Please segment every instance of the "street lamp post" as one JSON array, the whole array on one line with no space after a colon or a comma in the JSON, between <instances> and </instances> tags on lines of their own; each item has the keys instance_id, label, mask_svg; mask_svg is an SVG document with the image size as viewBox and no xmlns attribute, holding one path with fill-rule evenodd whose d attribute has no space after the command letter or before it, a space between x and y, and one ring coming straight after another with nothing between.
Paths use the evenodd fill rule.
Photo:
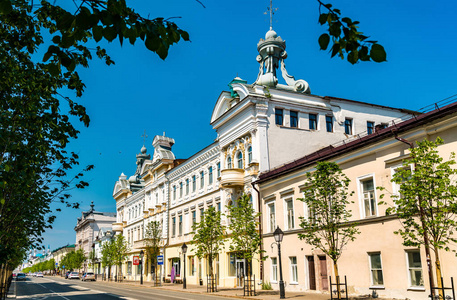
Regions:
<instances>
[{"instance_id":1,"label":"street lamp post","mask_svg":"<svg viewBox=\"0 0 457 300\"><path fill-rule=\"evenodd\" d=\"M143 260L144 252L142 249L140 252L140 284L143 285Z\"/></svg>"},{"instance_id":2,"label":"street lamp post","mask_svg":"<svg viewBox=\"0 0 457 300\"><path fill-rule=\"evenodd\" d=\"M283 239L283 235L284 235L283 231L277 225L277 227L273 234L274 236L274 238L278 248L278 256L279 260L280 278L279 284L280 294L280 299L285 299L285 290L283 278L282 273L281 253L281 243Z\"/></svg>"},{"instance_id":3,"label":"street lamp post","mask_svg":"<svg viewBox=\"0 0 457 300\"><path fill-rule=\"evenodd\" d=\"M184 243L182 246L183 257L184 263L184 267L183 284L183 289L186 289L186 256L187 248L188 248L186 244Z\"/></svg>"}]
</instances>

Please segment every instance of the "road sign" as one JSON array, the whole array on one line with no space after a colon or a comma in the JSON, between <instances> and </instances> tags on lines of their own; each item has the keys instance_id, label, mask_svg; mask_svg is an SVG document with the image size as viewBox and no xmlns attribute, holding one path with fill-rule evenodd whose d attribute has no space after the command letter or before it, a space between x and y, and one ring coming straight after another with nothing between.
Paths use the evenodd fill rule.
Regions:
<instances>
[{"instance_id":1,"label":"road sign","mask_svg":"<svg viewBox=\"0 0 457 300\"><path fill-rule=\"evenodd\" d=\"M157 258L157 264L159 265L163 265L163 255L158 255Z\"/></svg>"},{"instance_id":2,"label":"road sign","mask_svg":"<svg viewBox=\"0 0 457 300\"><path fill-rule=\"evenodd\" d=\"M56 268L58 265L57 261L55 264Z\"/></svg>"},{"instance_id":3,"label":"road sign","mask_svg":"<svg viewBox=\"0 0 457 300\"><path fill-rule=\"evenodd\" d=\"M133 265L139 265L139 256L133 256Z\"/></svg>"}]
</instances>

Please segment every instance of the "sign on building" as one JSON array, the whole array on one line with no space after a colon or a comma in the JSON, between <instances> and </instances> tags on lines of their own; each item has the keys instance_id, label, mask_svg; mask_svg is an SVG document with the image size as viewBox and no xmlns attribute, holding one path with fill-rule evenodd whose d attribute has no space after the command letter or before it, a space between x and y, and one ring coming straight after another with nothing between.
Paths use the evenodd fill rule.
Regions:
<instances>
[{"instance_id":1,"label":"sign on building","mask_svg":"<svg viewBox=\"0 0 457 300\"><path fill-rule=\"evenodd\" d=\"M158 255L157 258L157 264L159 265L163 265L163 255Z\"/></svg>"},{"instance_id":2,"label":"sign on building","mask_svg":"<svg viewBox=\"0 0 457 300\"><path fill-rule=\"evenodd\" d=\"M139 265L139 256L133 256L133 265Z\"/></svg>"}]
</instances>

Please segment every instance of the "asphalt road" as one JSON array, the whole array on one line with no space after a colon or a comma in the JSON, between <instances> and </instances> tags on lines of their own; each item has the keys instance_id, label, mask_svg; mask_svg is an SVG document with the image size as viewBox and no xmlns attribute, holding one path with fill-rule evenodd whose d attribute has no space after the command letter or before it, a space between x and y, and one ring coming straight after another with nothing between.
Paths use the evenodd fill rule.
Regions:
<instances>
[{"instance_id":1,"label":"asphalt road","mask_svg":"<svg viewBox=\"0 0 457 300\"><path fill-rule=\"evenodd\" d=\"M143 287L120 284L107 284L101 281L93 282L83 282L79 280L74 280L64 279L60 277L46 277L42 278L28 277L26 281L21 281L15 282L17 299L43 300L46 299L86 300L93 299L102 300L115 299L136 300L151 299L176 300L199 299L218 300L223 299L227 300L227 298L201 294L197 294L177 292L166 290L155 289L150 287Z\"/></svg>"}]
</instances>

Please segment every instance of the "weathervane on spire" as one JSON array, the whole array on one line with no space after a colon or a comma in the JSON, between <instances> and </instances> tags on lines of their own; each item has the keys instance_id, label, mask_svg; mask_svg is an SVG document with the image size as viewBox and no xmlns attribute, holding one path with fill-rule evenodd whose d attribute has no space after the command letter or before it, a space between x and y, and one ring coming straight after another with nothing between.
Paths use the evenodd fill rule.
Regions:
<instances>
[{"instance_id":1,"label":"weathervane on spire","mask_svg":"<svg viewBox=\"0 0 457 300\"><path fill-rule=\"evenodd\" d=\"M266 9L269 11L270 17L270 30L272 30L273 26L272 28L273 22L273 18L274 12L278 10L278 8L273 8L272 1L273 0L270 0L270 6ZM263 13L266 14L267 14L267 12Z\"/></svg>"},{"instance_id":2,"label":"weathervane on spire","mask_svg":"<svg viewBox=\"0 0 457 300\"><path fill-rule=\"evenodd\" d=\"M143 137L143 146L145 143L145 141L148 136L146 133L146 131L145 129L143 135L140 136Z\"/></svg>"}]
</instances>

